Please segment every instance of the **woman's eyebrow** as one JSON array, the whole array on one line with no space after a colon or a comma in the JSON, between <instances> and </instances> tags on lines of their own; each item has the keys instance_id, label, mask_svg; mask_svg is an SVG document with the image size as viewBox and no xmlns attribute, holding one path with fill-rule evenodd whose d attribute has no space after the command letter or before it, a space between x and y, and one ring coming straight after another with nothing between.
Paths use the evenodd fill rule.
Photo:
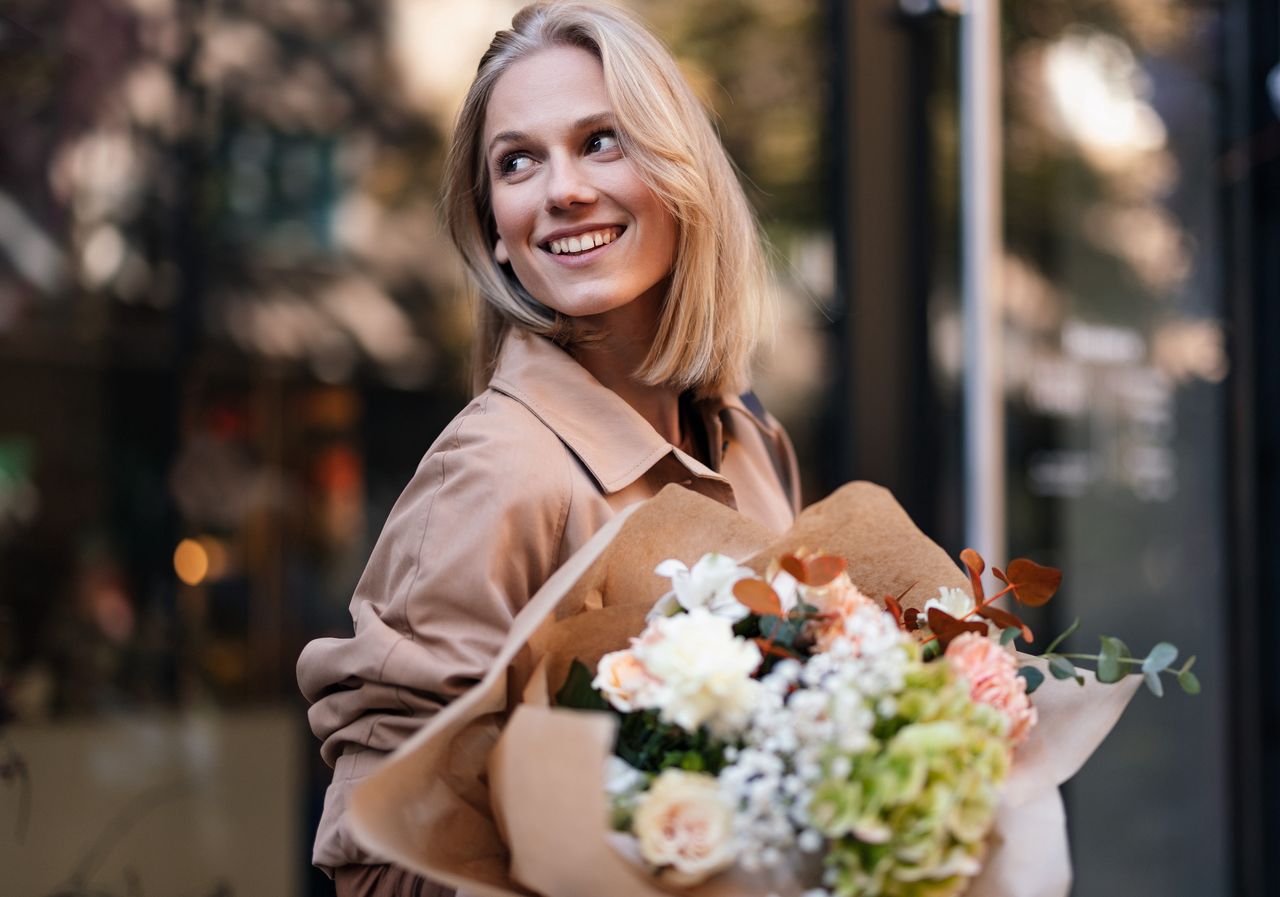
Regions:
<instances>
[{"instance_id":1,"label":"woman's eyebrow","mask_svg":"<svg viewBox=\"0 0 1280 897\"><path fill-rule=\"evenodd\" d=\"M605 124L613 124L613 112L604 111L585 116L575 121L571 126L570 130L575 132ZM529 139L529 135L522 131L508 130L496 134L491 140L488 147L490 153L496 145L503 142L520 143Z\"/></svg>"}]
</instances>

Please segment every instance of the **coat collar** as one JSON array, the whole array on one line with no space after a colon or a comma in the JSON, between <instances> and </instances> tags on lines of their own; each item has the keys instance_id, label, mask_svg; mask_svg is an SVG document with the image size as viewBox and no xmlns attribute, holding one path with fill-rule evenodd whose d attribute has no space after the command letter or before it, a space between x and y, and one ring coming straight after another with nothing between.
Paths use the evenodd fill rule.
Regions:
<instances>
[{"instance_id":1,"label":"coat collar","mask_svg":"<svg viewBox=\"0 0 1280 897\"><path fill-rule=\"evenodd\" d=\"M517 400L550 428L584 465L606 494L617 492L634 482L663 458L671 454L695 476L724 481L721 475L664 440L638 412L597 380L568 353L547 338L511 328L504 339L490 388ZM710 431L718 437L728 411L737 412L768 434L772 428L750 411L739 397L730 395L699 401L696 405ZM718 459L721 452L713 450L713 456Z\"/></svg>"}]
</instances>

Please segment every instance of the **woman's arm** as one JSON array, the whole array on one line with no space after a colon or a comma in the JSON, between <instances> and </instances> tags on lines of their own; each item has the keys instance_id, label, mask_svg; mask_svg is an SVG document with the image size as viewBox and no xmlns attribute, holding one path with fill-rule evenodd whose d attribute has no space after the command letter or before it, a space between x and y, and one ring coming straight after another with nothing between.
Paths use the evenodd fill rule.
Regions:
<instances>
[{"instance_id":1,"label":"woman's arm","mask_svg":"<svg viewBox=\"0 0 1280 897\"><path fill-rule=\"evenodd\" d=\"M568 459L558 440L520 406L505 397L487 392L472 403L433 445L390 514L352 599L353 637L317 639L305 648L298 662L299 684L312 705L308 716L325 760L335 769L316 843L314 861L323 868L379 861L360 850L343 824L346 796L353 784L448 702L483 678L516 613L556 568L571 496Z\"/></svg>"}]
</instances>

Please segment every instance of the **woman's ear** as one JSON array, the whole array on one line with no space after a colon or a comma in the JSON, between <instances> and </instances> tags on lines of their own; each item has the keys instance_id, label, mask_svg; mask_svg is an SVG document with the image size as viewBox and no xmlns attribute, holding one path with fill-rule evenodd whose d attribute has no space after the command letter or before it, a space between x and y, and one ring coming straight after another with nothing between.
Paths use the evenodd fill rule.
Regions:
<instances>
[{"instance_id":1,"label":"woman's ear","mask_svg":"<svg viewBox=\"0 0 1280 897\"><path fill-rule=\"evenodd\" d=\"M510 261L510 257L508 252L502 239L498 238L495 244L494 251L494 255L497 262L501 265L507 265Z\"/></svg>"}]
</instances>

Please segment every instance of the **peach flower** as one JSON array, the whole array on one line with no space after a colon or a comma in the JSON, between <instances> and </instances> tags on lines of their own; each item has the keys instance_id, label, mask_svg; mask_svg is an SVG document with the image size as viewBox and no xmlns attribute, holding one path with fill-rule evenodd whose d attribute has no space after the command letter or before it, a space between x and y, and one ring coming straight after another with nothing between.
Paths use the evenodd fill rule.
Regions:
<instances>
[{"instance_id":1,"label":"peach flower","mask_svg":"<svg viewBox=\"0 0 1280 897\"><path fill-rule=\"evenodd\" d=\"M603 694L612 706L624 713L649 706L651 700L660 684L648 671L642 662L629 649L605 654L599 662L592 686Z\"/></svg>"},{"instance_id":2,"label":"peach flower","mask_svg":"<svg viewBox=\"0 0 1280 897\"><path fill-rule=\"evenodd\" d=\"M1026 680L1017 675L1017 662L1014 654L990 639L976 633L964 633L950 642L944 656L951 669L966 679L969 684L971 698L976 702L990 705L1003 713L1009 720L1009 739L1014 747L1024 741L1037 720L1037 712L1026 693Z\"/></svg>"},{"instance_id":3,"label":"peach flower","mask_svg":"<svg viewBox=\"0 0 1280 897\"><path fill-rule=\"evenodd\" d=\"M734 859L733 842L733 811L721 795L716 778L711 775L668 768L657 777L648 791L642 795L635 811L633 829L638 839L641 855L649 862L663 869L662 877L667 883L681 887L696 885L731 865Z\"/></svg>"},{"instance_id":4,"label":"peach flower","mask_svg":"<svg viewBox=\"0 0 1280 897\"><path fill-rule=\"evenodd\" d=\"M858 611L866 607L876 606L874 601L862 593L852 582L846 574L842 573L829 584L820 588L803 587L803 600L817 608L822 616L813 623L811 631L815 638L817 651L826 653L837 639L851 636L849 623Z\"/></svg>"}]
</instances>

